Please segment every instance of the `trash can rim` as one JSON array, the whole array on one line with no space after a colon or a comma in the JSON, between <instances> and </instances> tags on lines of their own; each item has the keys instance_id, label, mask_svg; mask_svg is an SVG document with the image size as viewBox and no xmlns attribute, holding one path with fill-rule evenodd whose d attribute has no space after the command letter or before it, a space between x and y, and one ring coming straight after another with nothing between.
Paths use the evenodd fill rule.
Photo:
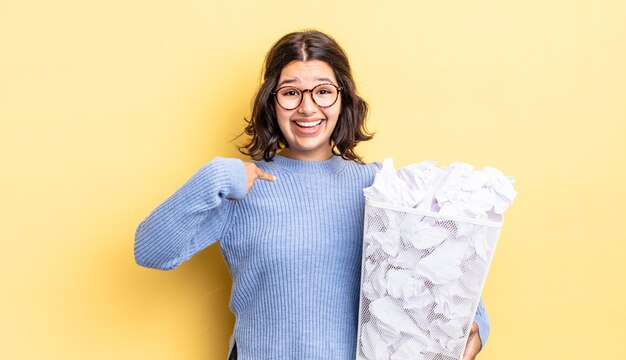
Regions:
<instances>
[{"instance_id":1,"label":"trash can rim","mask_svg":"<svg viewBox=\"0 0 626 360\"><path fill-rule=\"evenodd\" d=\"M416 214L426 216L448 220L458 221L468 223L489 227L497 228L501 228L503 224L503 221L498 222L494 221L475 219L464 217L449 215L442 214L430 211L426 211L408 207L385 203L377 201L372 200L366 197L366 201L365 202L367 206L386 209Z\"/></svg>"}]
</instances>

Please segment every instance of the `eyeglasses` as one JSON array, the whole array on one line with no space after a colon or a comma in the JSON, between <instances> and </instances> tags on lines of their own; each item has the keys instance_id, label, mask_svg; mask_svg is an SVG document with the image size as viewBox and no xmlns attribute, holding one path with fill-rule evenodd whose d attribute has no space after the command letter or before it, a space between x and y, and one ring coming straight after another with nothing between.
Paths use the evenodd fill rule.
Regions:
<instances>
[{"instance_id":1,"label":"eyeglasses","mask_svg":"<svg viewBox=\"0 0 626 360\"><path fill-rule=\"evenodd\" d=\"M339 93L344 88L328 83L323 83L317 85L311 89L301 89L291 86L284 86L271 93L271 94L275 96L280 107L286 110L293 110L300 106L305 92L310 92L313 101L319 108L327 108L333 105L337 101Z\"/></svg>"}]
</instances>

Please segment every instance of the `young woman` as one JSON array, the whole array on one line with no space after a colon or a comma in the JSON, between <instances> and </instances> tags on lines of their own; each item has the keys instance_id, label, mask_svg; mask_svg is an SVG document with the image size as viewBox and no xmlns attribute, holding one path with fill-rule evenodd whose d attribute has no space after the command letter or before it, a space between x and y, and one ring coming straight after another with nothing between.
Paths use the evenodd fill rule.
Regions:
<instances>
[{"instance_id":1,"label":"young woman","mask_svg":"<svg viewBox=\"0 0 626 360\"><path fill-rule=\"evenodd\" d=\"M163 270L172 269L218 240L232 276L231 308L236 317L235 327L231 341L230 359L355 359L364 207L362 189L371 185L379 163L365 164L355 152L355 145L372 138L365 128L367 104L357 93L346 54L332 38L318 31L306 31L287 34L271 48L266 58L263 84L257 92L250 121L245 130L251 140L239 150L254 160L249 162L227 158L216 158L199 169L186 183L154 210L138 226L135 238L135 259L140 265ZM467 359L473 359L488 335L489 324L481 303L466 350Z\"/></svg>"}]
</instances>

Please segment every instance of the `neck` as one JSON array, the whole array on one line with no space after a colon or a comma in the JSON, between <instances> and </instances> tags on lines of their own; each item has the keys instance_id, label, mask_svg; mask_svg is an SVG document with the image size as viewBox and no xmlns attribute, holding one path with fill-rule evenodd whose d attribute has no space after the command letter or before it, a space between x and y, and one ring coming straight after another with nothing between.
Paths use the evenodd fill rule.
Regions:
<instances>
[{"instance_id":1,"label":"neck","mask_svg":"<svg viewBox=\"0 0 626 360\"><path fill-rule=\"evenodd\" d=\"M316 151L299 152L299 151L288 148L282 150L279 155L296 160L307 161L322 161L327 160L333 157L332 148L329 147L328 149L320 149Z\"/></svg>"}]
</instances>

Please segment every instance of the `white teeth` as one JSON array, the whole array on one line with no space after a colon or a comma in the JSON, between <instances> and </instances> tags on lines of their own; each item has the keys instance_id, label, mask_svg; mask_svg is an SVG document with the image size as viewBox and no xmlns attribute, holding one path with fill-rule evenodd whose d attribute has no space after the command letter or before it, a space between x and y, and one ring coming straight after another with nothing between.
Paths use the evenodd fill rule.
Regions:
<instances>
[{"instance_id":1,"label":"white teeth","mask_svg":"<svg viewBox=\"0 0 626 360\"><path fill-rule=\"evenodd\" d=\"M312 127L316 126L320 124L322 120L317 120L319 121L309 122L296 122L297 125L303 127Z\"/></svg>"}]
</instances>

